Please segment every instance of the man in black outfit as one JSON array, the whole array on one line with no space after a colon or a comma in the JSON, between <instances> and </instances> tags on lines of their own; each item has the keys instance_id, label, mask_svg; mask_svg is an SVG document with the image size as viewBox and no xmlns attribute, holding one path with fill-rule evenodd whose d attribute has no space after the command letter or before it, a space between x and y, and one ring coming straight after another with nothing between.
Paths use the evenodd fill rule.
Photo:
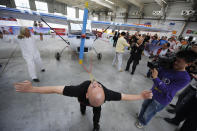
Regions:
<instances>
[{"instance_id":1,"label":"man in black outfit","mask_svg":"<svg viewBox=\"0 0 197 131\"><path fill-rule=\"evenodd\" d=\"M186 101L188 102L184 104L184 105L180 107L178 113L177 111L175 117L171 119L167 118L164 118L165 121L171 124L176 125L178 126L183 120L184 122L181 128L180 127L180 131L196 131L197 129L196 120L197 122L197 105L196 107L197 103L197 94L196 94L194 95L188 100Z\"/></svg>"},{"instance_id":2,"label":"man in black outfit","mask_svg":"<svg viewBox=\"0 0 197 131\"><path fill-rule=\"evenodd\" d=\"M90 82L92 81L85 81L79 85L75 86L56 86L36 87L32 86L31 82L27 81L26 81L14 84L15 88L17 92L26 92L46 94L56 93L59 94L72 97L77 97L80 104L80 108L82 115L84 115L86 110L86 106L90 106L93 107L93 122L94 126L93 131L98 131L100 128L99 122L101 114L101 105L106 101L116 101L125 100L130 101L134 100L151 99L152 97L152 92L150 91L144 91L140 94L137 95L123 94L110 90L106 88L100 83L96 81Z\"/></svg>"},{"instance_id":3,"label":"man in black outfit","mask_svg":"<svg viewBox=\"0 0 197 131\"><path fill-rule=\"evenodd\" d=\"M131 50L130 55L131 53L129 60L128 58L127 65L125 71L129 71L130 65L133 61L132 71L131 74L133 75L135 71L136 67L139 63L140 59L141 61L141 56L145 46L145 40L144 40L146 36L144 35L143 34L142 39L138 40L139 41L135 44L133 45L135 46L131 47Z\"/></svg>"}]
</instances>

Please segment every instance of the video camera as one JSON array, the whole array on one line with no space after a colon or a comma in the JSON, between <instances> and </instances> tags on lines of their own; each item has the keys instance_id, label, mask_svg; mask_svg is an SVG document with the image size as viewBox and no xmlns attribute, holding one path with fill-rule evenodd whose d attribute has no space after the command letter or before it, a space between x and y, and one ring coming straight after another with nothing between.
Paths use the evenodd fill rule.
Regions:
<instances>
[{"instance_id":1,"label":"video camera","mask_svg":"<svg viewBox=\"0 0 197 131\"><path fill-rule=\"evenodd\" d=\"M151 62L149 62L148 61L147 66L151 69L157 68L156 69L160 67L162 67L166 69L172 69L173 67L173 63L174 63L176 59L176 55L173 53L169 53L171 54L166 54L165 56L161 56L157 58L157 59Z\"/></svg>"}]
</instances>

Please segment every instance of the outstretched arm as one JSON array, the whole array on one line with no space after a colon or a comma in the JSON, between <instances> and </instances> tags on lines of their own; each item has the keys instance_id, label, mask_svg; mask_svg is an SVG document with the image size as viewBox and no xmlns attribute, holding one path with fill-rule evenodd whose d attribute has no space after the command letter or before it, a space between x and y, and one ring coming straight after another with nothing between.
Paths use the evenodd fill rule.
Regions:
<instances>
[{"instance_id":1,"label":"outstretched arm","mask_svg":"<svg viewBox=\"0 0 197 131\"><path fill-rule=\"evenodd\" d=\"M26 81L21 82L17 83L14 84L14 86L17 92L32 93L36 93L47 94L51 94L55 93L59 94L63 94L64 86L48 86L38 87L32 86L32 83L31 82L26 80Z\"/></svg>"},{"instance_id":2,"label":"outstretched arm","mask_svg":"<svg viewBox=\"0 0 197 131\"><path fill-rule=\"evenodd\" d=\"M151 99L153 95L152 93L153 92L149 90L145 90L140 93L142 94L135 95L125 94L121 94L121 100L130 101L135 100L150 99Z\"/></svg>"}]
</instances>

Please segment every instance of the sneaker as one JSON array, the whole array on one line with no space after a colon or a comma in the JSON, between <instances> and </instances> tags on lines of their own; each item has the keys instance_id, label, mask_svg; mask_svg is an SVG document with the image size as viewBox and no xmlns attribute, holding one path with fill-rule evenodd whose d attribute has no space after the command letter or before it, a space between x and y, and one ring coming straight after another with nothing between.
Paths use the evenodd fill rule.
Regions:
<instances>
[{"instance_id":1,"label":"sneaker","mask_svg":"<svg viewBox=\"0 0 197 131\"><path fill-rule=\"evenodd\" d=\"M122 68L120 71L119 69L119 72L123 72Z\"/></svg>"},{"instance_id":2,"label":"sneaker","mask_svg":"<svg viewBox=\"0 0 197 131\"><path fill-rule=\"evenodd\" d=\"M175 114L176 113L174 109L167 109L167 113L168 112L172 114Z\"/></svg>"},{"instance_id":3,"label":"sneaker","mask_svg":"<svg viewBox=\"0 0 197 131\"><path fill-rule=\"evenodd\" d=\"M42 69L41 72L45 72L45 69Z\"/></svg>"},{"instance_id":4,"label":"sneaker","mask_svg":"<svg viewBox=\"0 0 197 131\"><path fill-rule=\"evenodd\" d=\"M33 79L34 82L40 82L40 80L36 78L37 79Z\"/></svg>"},{"instance_id":5,"label":"sneaker","mask_svg":"<svg viewBox=\"0 0 197 131\"><path fill-rule=\"evenodd\" d=\"M180 123L176 121L172 118L173 119L168 118L164 118L165 121L171 124L178 126L179 124Z\"/></svg>"},{"instance_id":6,"label":"sneaker","mask_svg":"<svg viewBox=\"0 0 197 131\"><path fill-rule=\"evenodd\" d=\"M131 75L135 74L133 73L135 72L131 72Z\"/></svg>"},{"instance_id":7,"label":"sneaker","mask_svg":"<svg viewBox=\"0 0 197 131\"><path fill-rule=\"evenodd\" d=\"M136 126L136 127L140 129L144 127L138 120L135 124Z\"/></svg>"}]
</instances>

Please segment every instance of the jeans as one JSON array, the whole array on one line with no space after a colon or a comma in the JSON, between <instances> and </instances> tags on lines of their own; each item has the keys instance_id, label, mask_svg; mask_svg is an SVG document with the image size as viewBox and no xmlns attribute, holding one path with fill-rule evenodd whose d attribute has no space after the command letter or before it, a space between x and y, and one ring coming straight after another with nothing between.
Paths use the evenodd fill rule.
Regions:
<instances>
[{"instance_id":1,"label":"jeans","mask_svg":"<svg viewBox=\"0 0 197 131\"><path fill-rule=\"evenodd\" d=\"M147 125L150 120L151 120L154 115L156 115L156 113L162 110L165 106L156 101L157 100L151 99L147 99L149 100L144 100L143 104L142 105L140 113L138 117L139 122L143 125Z\"/></svg>"},{"instance_id":2,"label":"jeans","mask_svg":"<svg viewBox=\"0 0 197 131\"><path fill-rule=\"evenodd\" d=\"M120 72L122 64L123 53L116 52L113 60L112 65L115 65L117 58L118 60L118 69Z\"/></svg>"}]
</instances>

